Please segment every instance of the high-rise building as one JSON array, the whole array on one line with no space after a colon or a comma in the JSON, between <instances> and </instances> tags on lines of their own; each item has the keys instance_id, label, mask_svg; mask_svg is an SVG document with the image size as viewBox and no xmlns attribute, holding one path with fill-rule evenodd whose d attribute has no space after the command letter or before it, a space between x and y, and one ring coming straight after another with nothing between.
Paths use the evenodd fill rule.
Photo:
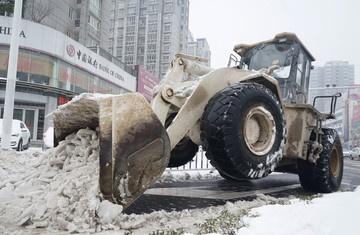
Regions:
<instances>
[{"instance_id":1,"label":"high-rise building","mask_svg":"<svg viewBox=\"0 0 360 235\"><path fill-rule=\"evenodd\" d=\"M314 98L317 96L325 96L332 95L339 92L342 93L342 97L339 98L337 102L337 108L344 107L344 103L347 96L348 89L340 87L346 87L354 84L355 79L354 70L354 65L350 65L347 61L331 61L326 63L323 67L316 67L311 71L310 84L310 90L309 103L312 103ZM316 108L323 112L328 112L330 109L330 104L329 99L320 100L322 99L316 101Z\"/></svg>"},{"instance_id":2,"label":"high-rise building","mask_svg":"<svg viewBox=\"0 0 360 235\"><path fill-rule=\"evenodd\" d=\"M111 17L109 44L109 52L127 64L131 66L139 64L143 66L150 72L161 79L167 70L170 62L178 52L187 52L187 40L189 19L189 0L112 0L111 10L110 19Z\"/></svg>"},{"instance_id":3,"label":"high-rise building","mask_svg":"<svg viewBox=\"0 0 360 235\"><path fill-rule=\"evenodd\" d=\"M189 32L188 39L187 54L192 56L204 58L208 60L206 63L202 63L205 65L210 67L211 65L211 53L210 48L206 39L207 38L201 38L194 40L193 36L192 36L191 32Z\"/></svg>"},{"instance_id":4,"label":"high-rise building","mask_svg":"<svg viewBox=\"0 0 360 235\"><path fill-rule=\"evenodd\" d=\"M110 13L111 0L75 0L71 1L65 0L28 0L24 2L24 10L23 14L25 19L50 27L70 37L87 47L96 46L107 49L109 45L110 19L109 17Z\"/></svg>"}]
</instances>

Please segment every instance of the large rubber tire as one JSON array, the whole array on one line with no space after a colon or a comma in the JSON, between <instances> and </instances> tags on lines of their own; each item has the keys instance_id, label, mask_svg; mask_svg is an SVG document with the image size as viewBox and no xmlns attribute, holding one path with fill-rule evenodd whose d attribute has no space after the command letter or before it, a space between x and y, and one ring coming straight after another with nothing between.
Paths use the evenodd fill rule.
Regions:
<instances>
[{"instance_id":1,"label":"large rubber tire","mask_svg":"<svg viewBox=\"0 0 360 235\"><path fill-rule=\"evenodd\" d=\"M18 143L17 150L18 151L23 151L24 150L23 145L22 139L20 139Z\"/></svg>"},{"instance_id":2,"label":"large rubber tire","mask_svg":"<svg viewBox=\"0 0 360 235\"><path fill-rule=\"evenodd\" d=\"M31 142L30 138L29 138L26 146L23 147L25 151L26 150L29 149L30 145L30 140Z\"/></svg>"},{"instance_id":3,"label":"large rubber tire","mask_svg":"<svg viewBox=\"0 0 360 235\"><path fill-rule=\"evenodd\" d=\"M195 155L198 151L198 147L190 138L186 137L184 137L175 147L171 152L170 157L170 159L167 167L171 168L172 167L178 167L183 165L187 163L193 159ZM177 113L172 113L167 119L165 123L165 127L167 128L175 117Z\"/></svg>"},{"instance_id":4,"label":"large rubber tire","mask_svg":"<svg viewBox=\"0 0 360 235\"><path fill-rule=\"evenodd\" d=\"M211 163L225 178L238 179L250 178L251 179L265 177L275 169L281 159L285 141L285 122L281 105L277 98L271 90L260 84L252 83L254 84L238 84L228 87L211 98L206 107L202 117L201 130L201 137L207 158L210 159Z\"/></svg>"},{"instance_id":5,"label":"large rubber tire","mask_svg":"<svg viewBox=\"0 0 360 235\"><path fill-rule=\"evenodd\" d=\"M171 152L170 157L169 164L168 162L168 167L178 167L183 165L187 163L193 159L195 155L198 151L198 147L195 143L194 144L190 138L183 138L175 147Z\"/></svg>"},{"instance_id":6,"label":"large rubber tire","mask_svg":"<svg viewBox=\"0 0 360 235\"><path fill-rule=\"evenodd\" d=\"M322 140L323 150L320 154L318 159L315 164L305 160L298 160L298 173L301 184L304 189L309 191L321 193L329 193L334 192L338 190L341 184L343 172L343 155L341 142L338 133L333 129L327 129L323 128L324 135L322 136ZM314 134L310 137L313 138Z\"/></svg>"}]
</instances>

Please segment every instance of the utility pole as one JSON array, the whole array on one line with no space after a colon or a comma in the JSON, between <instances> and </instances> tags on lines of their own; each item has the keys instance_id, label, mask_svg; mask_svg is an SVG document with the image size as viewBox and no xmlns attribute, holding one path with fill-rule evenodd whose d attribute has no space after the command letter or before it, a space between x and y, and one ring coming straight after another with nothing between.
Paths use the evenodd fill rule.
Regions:
<instances>
[{"instance_id":1,"label":"utility pole","mask_svg":"<svg viewBox=\"0 0 360 235\"><path fill-rule=\"evenodd\" d=\"M15 0L14 12L12 26L12 32L10 45L9 60L7 72L7 77L5 97L4 112L1 144L1 148L11 148L12 121L13 117L14 103L16 80L17 68L19 45L19 39L21 19L22 4L23 0Z\"/></svg>"}]
</instances>

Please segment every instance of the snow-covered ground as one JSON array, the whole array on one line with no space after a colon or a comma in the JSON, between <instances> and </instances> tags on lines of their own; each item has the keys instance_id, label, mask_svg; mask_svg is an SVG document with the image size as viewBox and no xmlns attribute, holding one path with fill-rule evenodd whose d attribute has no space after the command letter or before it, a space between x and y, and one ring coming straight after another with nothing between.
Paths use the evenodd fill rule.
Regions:
<instances>
[{"instance_id":1,"label":"snow-covered ground","mask_svg":"<svg viewBox=\"0 0 360 235\"><path fill-rule=\"evenodd\" d=\"M233 203L229 202L223 206L173 212L156 211L150 214L134 215L126 215L121 213L122 207L102 200L99 195L98 180L98 141L95 131L83 130L70 137L56 148L44 152L40 149L30 149L21 153L10 150L0 150L0 234L56 234L81 233L112 234L159 234L174 231L179 232L171 234L203 234L211 232L215 234L293 234L360 234L358 226L360 206L360 187L353 191L335 193L324 195L319 195L312 199L292 198L277 199L269 196L260 195L253 201L240 201ZM220 177L217 172L207 170L199 171L166 171L160 181L212 180Z\"/></svg>"}]
</instances>

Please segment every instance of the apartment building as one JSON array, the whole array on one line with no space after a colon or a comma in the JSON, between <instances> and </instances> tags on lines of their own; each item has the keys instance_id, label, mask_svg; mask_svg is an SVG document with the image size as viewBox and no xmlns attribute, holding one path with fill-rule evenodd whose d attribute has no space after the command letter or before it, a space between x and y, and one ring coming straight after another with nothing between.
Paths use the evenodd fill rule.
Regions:
<instances>
[{"instance_id":1,"label":"apartment building","mask_svg":"<svg viewBox=\"0 0 360 235\"><path fill-rule=\"evenodd\" d=\"M204 63L203 61L202 64L203 64L210 67L211 65L211 53L209 45L206 39L207 38L201 38L194 40L194 38L190 31L188 37L188 39L187 54L193 56L207 59L208 61Z\"/></svg>"},{"instance_id":2,"label":"apartment building","mask_svg":"<svg viewBox=\"0 0 360 235\"><path fill-rule=\"evenodd\" d=\"M23 15L25 19L50 27L68 36L86 47L97 46L108 49L110 26L110 20L109 16L110 14L111 0L28 0L24 2L24 10Z\"/></svg>"},{"instance_id":3,"label":"apartment building","mask_svg":"<svg viewBox=\"0 0 360 235\"><path fill-rule=\"evenodd\" d=\"M170 62L178 52L187 52L187 40L189 20L189 0L112 0L110 17L111 19L110 25L109 52L129 66L138 65L142 65L147 70L158 78L162 78L166 72Z\"/></svg>"}]
</instances>

